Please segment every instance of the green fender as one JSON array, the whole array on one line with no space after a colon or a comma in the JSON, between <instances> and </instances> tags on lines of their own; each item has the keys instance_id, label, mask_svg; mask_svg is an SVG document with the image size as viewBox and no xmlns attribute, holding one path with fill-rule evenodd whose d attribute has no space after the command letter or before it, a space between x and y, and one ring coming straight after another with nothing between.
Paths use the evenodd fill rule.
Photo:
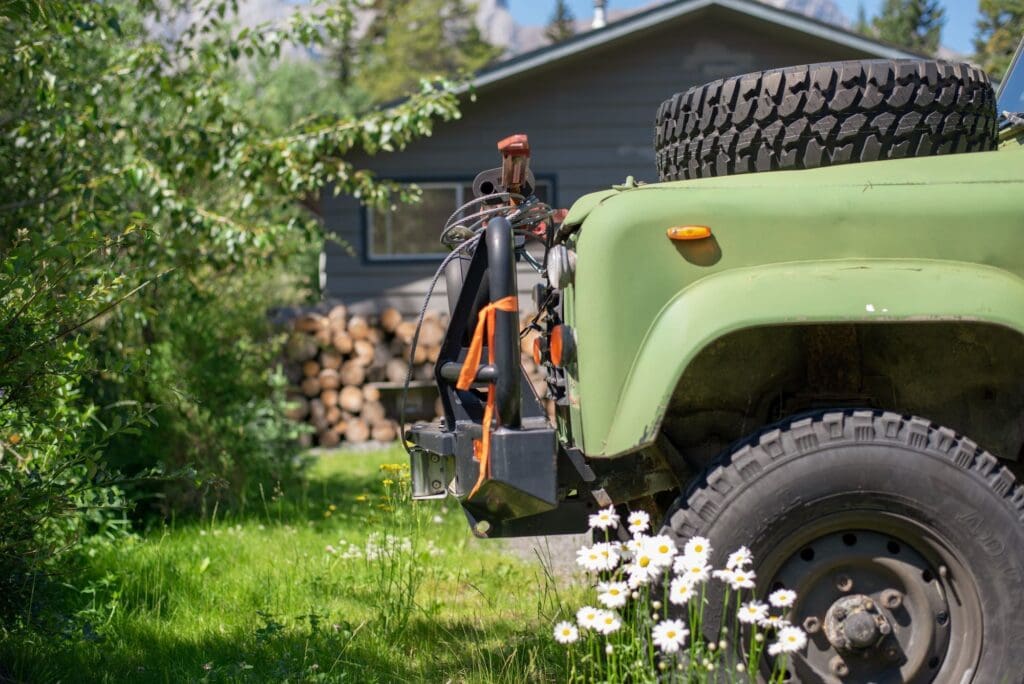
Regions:
<instances>
[{"instance_id":1,"label":"green fender","mask_svg":"<svg viewBox=\"0 0 1024 684\"><path fill-rule=\"evenodd\" d=\"M836 322L976 321L1002 325L1024 334L1024 279L995 267L952 261L900 259L844 259L824 261L782 263L721 271L691 283L665 304L644 336L618 399L612 419L604 434L583 433L589 456L612 457L652 444L674 390L689 363L712 341L743 328L782 324Z\"/></svg>"}]
</instances>

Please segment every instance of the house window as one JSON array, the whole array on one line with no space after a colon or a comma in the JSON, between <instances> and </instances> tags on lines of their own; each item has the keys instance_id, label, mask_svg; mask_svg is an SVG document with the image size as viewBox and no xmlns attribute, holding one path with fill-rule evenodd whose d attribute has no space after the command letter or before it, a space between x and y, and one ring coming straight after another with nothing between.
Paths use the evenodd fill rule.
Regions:
<instances>
[{"instance_id":1,"label":"house window","mask_svg":"<svg viewBox=\"0 0 1024 684\"><path fill-rule=\"evenodd\" d=\"M368 255L370 259L379 260L443 257L446 252L439 241L441 230L445 222L456 209L473 198L471 181L452 181L448 182L422 182L416 183L421 190L421 200L415 204L398 204L391 210L368 209L366 213ZM552 185L550 181L537 179L536 195L546 203L551 196Z\"/></svg>"}]
</instances>

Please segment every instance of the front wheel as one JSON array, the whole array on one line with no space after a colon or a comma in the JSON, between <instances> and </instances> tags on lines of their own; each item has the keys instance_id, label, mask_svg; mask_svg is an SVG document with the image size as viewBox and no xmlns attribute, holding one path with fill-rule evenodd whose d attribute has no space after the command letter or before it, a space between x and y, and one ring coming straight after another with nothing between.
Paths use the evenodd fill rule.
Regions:
<instances>
[{"instance_id":1,"label":"front wheel","mask_svg":"<svg viewBox=\"0 0 1024 684\"><path fill-rule=\"evenodd\" d=\"M798 599L788 618L809 633L807 651L792 660L791 682L931 682L986 683L1018 681L1024 668L1024 652L1019 641L1024 631L1024 491L997 459L969 440L925 420L888 413L859 411L824 413L785 424L724 455L668 512L665 531L681 542L697 533L710 538L716 550L712 564L721 568L729 551L746 544L754 554L760 597L781 586L797 591ZM720 598L711 595L708 607L721 606Z\"/></svg>"}]
</instances>

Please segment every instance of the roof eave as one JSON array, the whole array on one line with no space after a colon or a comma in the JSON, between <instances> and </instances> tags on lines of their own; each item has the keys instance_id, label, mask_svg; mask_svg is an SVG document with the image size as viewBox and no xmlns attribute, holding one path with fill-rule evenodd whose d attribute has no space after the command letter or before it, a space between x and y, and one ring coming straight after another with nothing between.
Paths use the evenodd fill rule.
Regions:
<instances>
[{"instance_id":1,"label":"roof eave","mask_svg":"<svg viewBox=\"0 0 1024 684\"><path fill-rule=\"evenodd\" d=\"M917 59L923 56L787 11L770 6L754 0L701 0L681 1L677 0L587 33L574 40L537 50L482 71L468 84L460 88L459 93L474 88L482 88L556 61L588 50L710 6L718 6L780 25L881 58L894 59Z\"/></svg>"}]
</instances>

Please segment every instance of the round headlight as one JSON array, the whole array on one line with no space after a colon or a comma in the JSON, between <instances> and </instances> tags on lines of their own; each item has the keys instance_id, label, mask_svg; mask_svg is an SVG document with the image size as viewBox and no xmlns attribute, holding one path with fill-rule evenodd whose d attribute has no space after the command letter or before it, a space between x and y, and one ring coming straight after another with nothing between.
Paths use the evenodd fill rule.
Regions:
<instances>
[{"instance_id":1,"label":"round headlight","mask_svg":"<svg viewBox=\"0 0 1024 684\"><path fill-rule=\"evenodd\" d=\"M547 272L548 280L551 286L561 289L572 282L575 268L576 257L575 252L569 249L564 245L554 245L548 253Z\"/></svg>"}]
</instances>

